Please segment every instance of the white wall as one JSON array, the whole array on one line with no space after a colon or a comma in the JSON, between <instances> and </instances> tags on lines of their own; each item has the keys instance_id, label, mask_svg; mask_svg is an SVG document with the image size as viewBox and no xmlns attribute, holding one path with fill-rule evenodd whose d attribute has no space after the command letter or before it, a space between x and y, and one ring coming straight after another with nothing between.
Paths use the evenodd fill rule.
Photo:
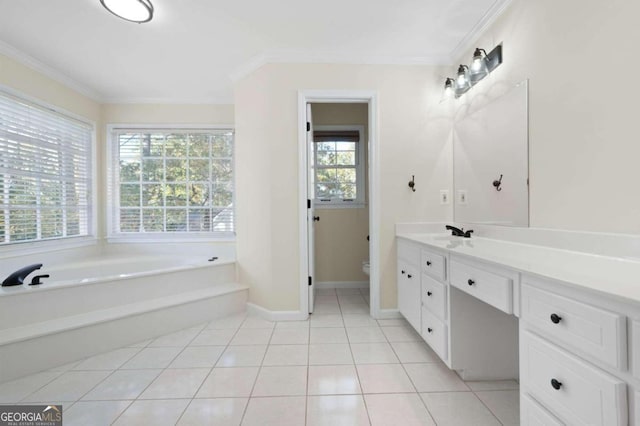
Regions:
<instances>
[{"instance_id":1,"label":"white wall","mask_svg":"<svg viewBox=\"0 0 640 426\"><path fill-rule=\"evenodd\" d=\"M640 233L640 198L637 187L640 180L640 169L637 165L640 151L637 135L639 86L636 81L640 62L637 45L640 35L637 19L640 14L640 2L624 0L567 0L563 1L539 0L515 0L502 17L482 35L476 45L488 50L504 41L504 63L458 101L458 118L503 93L522 80L529 78L530 208L530 226L595 231ZM459 61L466 64L471 63L472 48ZM454 75L456 67L451 66L448 74Z\"/></svg>"},{"instance_id":2,"label":"white wall","mask_svg":"<svg viewBox=\"0 0 640 426\"><path fill-rule=\"evenodd\" d=\"M439 189L450 189L451 175L450 135L451 127L450 116L439 107L439 95L445 75L432 67L417 66L333 65L321 64L269 64L236 83L235 100L238 206L238 256L241 281L251 285L250 297L252 302L271 310L299 310L298 191L297 91L307 89L335 89L376 90L379 94L379 137L381 164L381 287L381 305L383 309L396 307L394 223L400 222L431 220L436 221L451 220L451 206L439 205ZM415 174L417 192L411 192L406 184Z\"/></svg>"}]
</instances>

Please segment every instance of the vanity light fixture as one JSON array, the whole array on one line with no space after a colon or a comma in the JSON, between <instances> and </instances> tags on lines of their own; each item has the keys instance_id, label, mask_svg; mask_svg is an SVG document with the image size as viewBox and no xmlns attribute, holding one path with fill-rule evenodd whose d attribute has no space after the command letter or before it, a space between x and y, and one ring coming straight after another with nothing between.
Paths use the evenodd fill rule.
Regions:
<instances>
[{"instance_id":1,"label":"vanity light fixture","mask_svg":"<svg viewBox=\"0 0 640 426\"><path fill-rule=\"evenodd\" d=\"M488 75L503 62L502 51L502 44L500 44L493 49L488 54L485 49L480 48L476 48L473 55L473 60L471 66L463 65L459 66L453 89L455 93L456 98L467 92L472 87ZM445 82L445 98L450 97L448 95L452 88L453 79L447 78Z\"/></svg>"},{"instance_id":2,"label":"vanity light fixture","mask_svg":"<svg viewBox=\"0 0 640 426\"><path fill-rule=\"evenodd\" d=\"M140 23L150 22L153 17L154 8L150 0L100 0L100 3L111 13L123 19L131 22Z\"/></svg>"},{"instance_id":3,"label":"vanity light fixture","mask_svg":"<svg viewBox=\"0 0 640 426\"><path fill-rule=\"evenodd\" d=\"M445 83L444 98L451 98L455 95L454 86L455 80L452 78L448 77L447 79L446 77Z\"/></svg>"}]
</instances>

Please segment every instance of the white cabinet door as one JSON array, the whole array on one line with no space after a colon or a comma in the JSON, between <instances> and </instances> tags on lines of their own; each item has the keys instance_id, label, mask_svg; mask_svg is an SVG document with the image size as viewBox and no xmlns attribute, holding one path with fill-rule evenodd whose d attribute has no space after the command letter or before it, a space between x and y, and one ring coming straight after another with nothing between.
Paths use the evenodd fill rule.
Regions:
<instances>
[{"instance_id":1,"label":"white cabinet door","mask_svg":"<svg viewBox=\"0 0 640 426\"><path fill-rule=\"evenodd\" d=\"M410 265L406 262L399 259L398 264L397 285L398 283L398 307L400 312L413 327L420 333L421 329L421 295L420 276L418 268Z\"/></svg>"}]
</instances>

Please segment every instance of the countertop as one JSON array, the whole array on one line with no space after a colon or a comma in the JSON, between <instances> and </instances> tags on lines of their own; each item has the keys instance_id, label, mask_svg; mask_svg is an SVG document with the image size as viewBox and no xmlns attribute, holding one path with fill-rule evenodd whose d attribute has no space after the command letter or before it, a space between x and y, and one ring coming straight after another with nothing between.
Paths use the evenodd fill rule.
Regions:
<instances>
[{"instance_id":1,"label":"countertop","mask_svg":"<svg viewBox=\"0 0 640 426\"><path fill-rule=\"evenodd\" d=\"M575 287L587 289L640 304L640 261L633 259L619 258L567 250L474 236L470 238L454 237L449 234L415 233L396 233L397 237L473 259L484 261L525 273L562 282Z\"/></svg>"}]
</instances>

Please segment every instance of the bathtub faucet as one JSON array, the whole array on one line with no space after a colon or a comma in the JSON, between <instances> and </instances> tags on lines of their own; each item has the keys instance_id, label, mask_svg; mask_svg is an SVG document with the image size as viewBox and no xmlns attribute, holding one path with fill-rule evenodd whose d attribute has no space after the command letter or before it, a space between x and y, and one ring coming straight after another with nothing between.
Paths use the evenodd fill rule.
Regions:
<instances>
[{"instance_id":1,"label":"bathtub faucet","mask_svg":"<svg viewBox=\"0 0 640 426\"><path fill-rule=\"evenodd\" d=\"M22 285L26 277L34 271L40 269L44 264L33 264L22 268L14 272L10 275L3 281L2 286L11 286Z\"/></svg>"}]
</instances>

